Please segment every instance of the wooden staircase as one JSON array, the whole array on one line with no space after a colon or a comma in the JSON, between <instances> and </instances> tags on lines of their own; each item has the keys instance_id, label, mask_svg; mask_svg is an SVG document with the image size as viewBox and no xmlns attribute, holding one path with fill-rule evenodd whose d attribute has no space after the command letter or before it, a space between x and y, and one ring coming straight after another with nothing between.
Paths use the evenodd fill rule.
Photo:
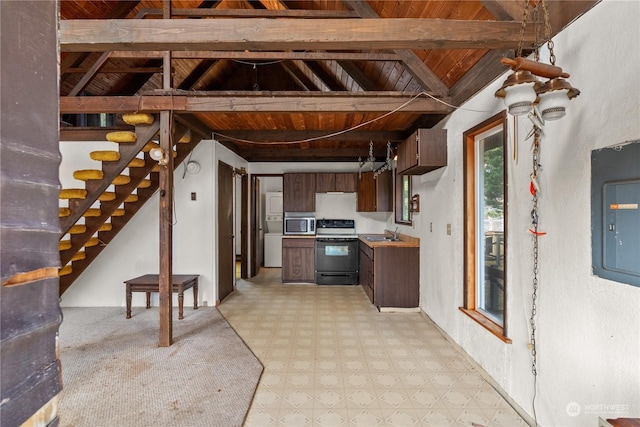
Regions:
<instances>
[{"instance_id":1,"label":"wooden staircase","mask_svg":"<svg viewBox=\"0 0 640 427\"><path fill-rule=\"evenodd\" d=\"M135 124L135 131L127 134L117 132L109 139L117 145L117 151L95 151L90 154L91 159L101 162L101 169L74 171L74 178L85 182L85 189L61 189L60 198L68 200L68 207L59 207L61 238L59 245L61 265L63 266L59 271L60 295L62 295L157 190L159 185L159 167L157 162L149 157L148 151L159 145L151 141L159 133L159 122L158 117L149 116L154 120L149 124ZM174 161L174 171L192 151L202 138L187 137L189 129L183 124L174 126L173 141L179 141L175 144Z\"/></svg>"}]
</instances>

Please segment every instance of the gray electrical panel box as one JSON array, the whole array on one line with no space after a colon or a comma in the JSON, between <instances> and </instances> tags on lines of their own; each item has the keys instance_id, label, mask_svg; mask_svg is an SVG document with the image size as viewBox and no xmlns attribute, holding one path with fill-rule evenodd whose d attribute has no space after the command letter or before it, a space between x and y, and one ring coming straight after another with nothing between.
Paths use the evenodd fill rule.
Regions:
<instances>
[{"instance_id":1,"label":"gray electrical panel box","mask_svg":"<svg viewBox=\"0 0 640 427\"><path fill-rule=\"evenodd\" d=\"M640 143L633 143L619 147L592 151L592 261L594 274L604 278L640 287Z\"/></svg>"}]
</instances>

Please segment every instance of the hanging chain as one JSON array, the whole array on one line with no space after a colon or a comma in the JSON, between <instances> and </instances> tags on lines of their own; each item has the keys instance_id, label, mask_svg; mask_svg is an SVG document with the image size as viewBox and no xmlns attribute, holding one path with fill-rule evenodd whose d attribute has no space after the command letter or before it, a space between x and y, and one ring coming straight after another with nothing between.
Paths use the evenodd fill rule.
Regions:
<instances>
[{"instance_id":1,"label":"hanging chain","mask_svg":"<svg viewBox=\"0 0 640 427\"><path fill-rule=\"evenodd\" d=\"M533 160L533 171L531 176L532 182L537 184L531 189L533 206L531 213L532 221L532 227L534 239L533 252L533 283L532 300L531 315L529 320L531 331L530 339L532 360L532 374L537 377L537 359L536 330L535 317L537 313L537 299L538 283L539 261L539 238L540 234L538 230L538 199L537 176L538 170L540 166L539 161L539 144L540 130L536 128L534 137Z\"/></svg>"},{"instance_id":2,"label":"hanging chain","mask_svg":"<svg viewBox=\"0 0 640 427\"><path fill-rule=\"evenodd\" d=\"M550 57L549 57L551 65L555 65L556 59L554 52L554 43L551 39L551 34L552 34L548 8L545 0L542 0L542 7L544 12L545 32L545 38L547 41L547 45L549 52Z\"/></svg>"},{"instance_id":3,"label":"hanging chain","mask_svg":"<svg viewBox=\"0 0 640 427\"><path fill-rule=\"evenodd\" d=\"M522 57L523 42L525 30L527 24L528 16L529 0L524 0L524 8L521 28L520 31L520 35L519 39L518 48L516 53L516 57Z\"/></svg>"}]
</instances>

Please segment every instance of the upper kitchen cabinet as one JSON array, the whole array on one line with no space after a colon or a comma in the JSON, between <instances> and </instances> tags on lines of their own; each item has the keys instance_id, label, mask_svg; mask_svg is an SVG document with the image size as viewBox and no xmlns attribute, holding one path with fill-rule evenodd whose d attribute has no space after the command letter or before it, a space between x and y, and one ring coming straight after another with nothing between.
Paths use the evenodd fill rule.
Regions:
<instances>
[{"instance_id":1,"label":"upper kitchen cabinet","mask_svg":"<svg viewBox=\"0 0 640 427\"><path fill-rule=\"evenodd\" d=\"M357 206L357 212L389 212L393 211L393 177L391 171L386 171L374 177L374 172L362 172L358 181Z\"/></svg>"},{"instance_id":2,"label":"upper kitchen cabinet","mask_svg":"<svg viewBox=\"0 0 640 427\"><path fill-rule=\"evenodd\" d=\"M284 174L283 185L283 208L284 212L315 212L316 174L310 173L288 173Z\"/></svg>"},{"instance_id":3,"label":"upper kitchen cabinet","mask_svg":"<svg viewBox=\"0 0 640 427\"><path fill-rule=\"evenodd\" d=\"M397 157L397 169L400 174L419 175L429 172L447 165L447 135L446 130L440 129L419 129L399 145Z\"/></svg>"},{"instance_id":4,"label":"upper kitchen cabinet","mask_svg":"<svg viewBox=\"0 0 640 427\"><path fill-rule=\"evenodd\" d=\"M316 173L316 193L339 192L357 192L357 173Z\"/></svg>"}]
</instances>

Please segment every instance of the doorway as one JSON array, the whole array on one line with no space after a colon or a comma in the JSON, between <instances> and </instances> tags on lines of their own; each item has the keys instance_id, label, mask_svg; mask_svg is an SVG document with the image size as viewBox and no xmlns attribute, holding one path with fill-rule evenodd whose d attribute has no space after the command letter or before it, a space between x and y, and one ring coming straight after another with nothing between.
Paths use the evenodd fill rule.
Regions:
<instances>
[{"instance_id":1,"label":"doorway","mask_svg":"<svg viewBox=\"0 0 640 427\"><path fill-rule=\"evenodd\" d=\"M234 220L233 216L234 208L234 172L232 167L221 161L218 162L217 185L217 203L218 213L217 217L218 229L217 233L218 253L218 300L222 301L234 290L235 278L234 225Z\"/></svg>"},{"instance_id":2,"label":"doorway","mask_svg":"<svg viewBox=\"0 0 640 427\"><path fill-rule=\"evenodd\" d=\"M251 176L251 203L250 226L249 234L252 238L250 250L251 252L251 271L249 277L253 277L259 273L260 268L264 266L264 254L265 234L269 231L267 227L265 201L265 194L273 192L282 192L283 188L283 174L256 174Z\"/></svg>"}]
</instances>

